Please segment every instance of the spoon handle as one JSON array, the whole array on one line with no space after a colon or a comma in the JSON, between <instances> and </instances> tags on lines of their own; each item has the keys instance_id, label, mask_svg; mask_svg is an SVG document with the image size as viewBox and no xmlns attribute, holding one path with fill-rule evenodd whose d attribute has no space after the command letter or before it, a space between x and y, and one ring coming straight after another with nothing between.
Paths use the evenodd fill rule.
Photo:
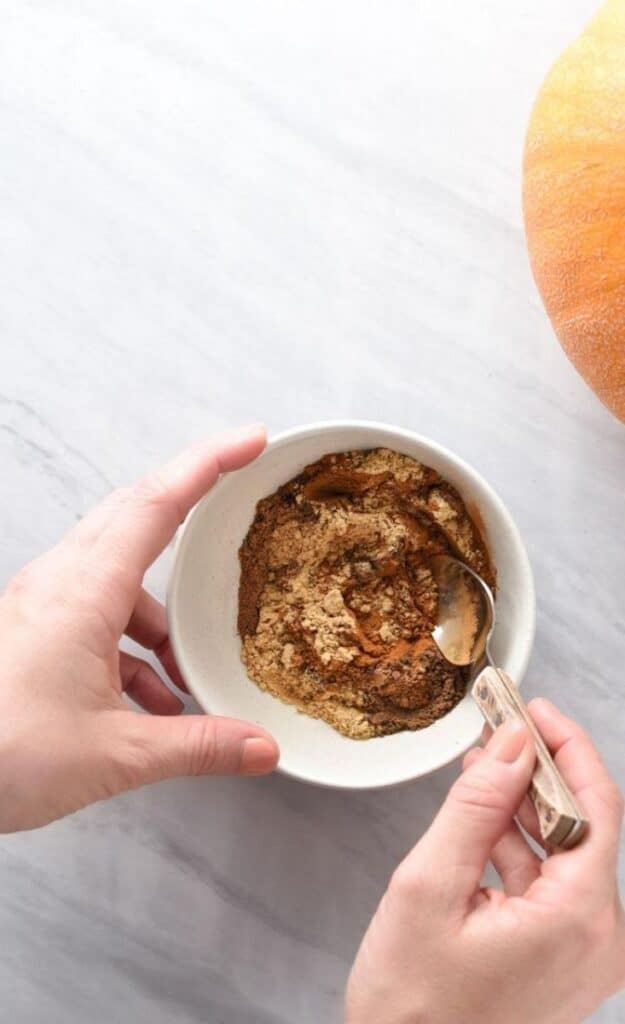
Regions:
<instances>
[{"instance_id":1,"label":"spoon handle","mask_svg":"<svg viewBox=\"0 0 625 1024\"><path fill-rule=\"evenodd\" d=\"M472 687L472 694L487 722L493 730L512 717L520 718L531 732L536 746L536 764L529 790L529 795L536 809L541 836L546 843L553 847L568 849L576 845L584 835L587 824L530 716L515 684L504 672L493 667L487 667L479 674Z\"/></svg>"}]
</instances>

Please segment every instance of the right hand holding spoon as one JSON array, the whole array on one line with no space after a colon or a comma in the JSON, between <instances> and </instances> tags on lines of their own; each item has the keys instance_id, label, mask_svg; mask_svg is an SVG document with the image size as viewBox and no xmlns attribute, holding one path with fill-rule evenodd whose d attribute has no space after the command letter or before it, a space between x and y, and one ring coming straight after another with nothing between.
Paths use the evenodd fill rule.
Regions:
<instances>
[{"instance_id":1,"label":"right hand holding spoon","mask_svg":"<svg viewBox=\"0 0 625 1024\"><path fill-rule=\"evenodd\" d=\"M577 1024L625 983L625 918L618 892L616 874L624 800L586 732L541 698L529 704L530 714L590 825L579 847L541 858L530 847L514 820L515 814L537 842L541 840L535 811L526 795L535 762L535 747L529 731L515 719L497 729L484 750L469 751L464 769L427 833L396 870L362 943L349 980L346 999L346 1024L449 1024L456 1021L471 1024ZM491 859L503 882L503 891L481 888L482 873Z\"/></svg>"}]
</instances>

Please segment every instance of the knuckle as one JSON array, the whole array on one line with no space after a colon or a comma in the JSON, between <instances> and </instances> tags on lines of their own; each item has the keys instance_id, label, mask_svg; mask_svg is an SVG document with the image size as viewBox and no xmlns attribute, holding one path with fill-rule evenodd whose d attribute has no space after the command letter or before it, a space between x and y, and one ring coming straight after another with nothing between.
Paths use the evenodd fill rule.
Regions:
<instances>
[{"instance_id":1,"label":"knuckle","mask_svg":"<svg viewBox=\"0 0 625 1024\"><path fill-rule=\"evenodd\" d=\"M109 739L106 745L106 762L109 773L108 787L110 791L106 794L112 797L115 793L135 789L145 781L153 754L134 718L123 713L124 717L115 742L111 743Z\"/></svg>"},{"instance_id":2,"label":"knuckle","mask_svg":"<svg viewBox=\"0 0 625 1024\"><path fill-rule=\"evenodd\" d=\"M88 563L78 566L68 580L58 604L58 613L83 623L100 648L100 643L105 651L116 645L127 624L128 615L119 595L124 592L134 592L140 585L140 576L131 567L103 564Z\"/></svg>"},{"instance_id":3,"label":"knuckle","mask_svg":"<svg viewBox=\"0 0 625 1024\"><path fill-rule=\"evenodd\" d=\"M172 493L171 489L158 471L154 471L137 482L134 487L134 498L142 505L157 509L160 512L165 512L169 514L179 522L184 519L184 512Z\"/></svg>"},{"instance_id":4,"label":"knuckle","mask_svg":"<svg viewBox=\"0 0 625 1024\"><path fill-rule=\"evenodd\" d=\"M186 747L188 760L188 775L202 775L211 774L217 765L218 755L218 746L216 738L216 730L214 720L207 716L197 718L189 717Z\"/></svg>"},{"instance_id":5,"label":"knuckle","mask_svg":"<svg viewBox=\"0 0 625 1024\"><path fill-rule=\"evenodd\" d=\"M62 596L57 580L53 572L45 570L44 555L21 568L7 584L1 597L3 606L7 611L15 616L16 621L30 628L36 628L39 634L44 631L44 627L57 619Z\"/></svg>"},{"instance_id":6,"label":"knuckle","mask_svg":"<svg viewBox=\"0 0 625 1024\"><path fill-rule=\"evenodd\" d=\"M493 855L493 861L503 880L506 886L519 886L524 892L527 887L525 884L528 872L527 865L523 862L510 864L510 865L505 864L498 865L495 861Z\"/></svg>"},{"instance_id":7,"label":"knuckle","mask_svg":"<svg viewBox=\"0 0 625 1024\"><path fill-rule=\"evenodd\" d=\"M111 491L104 500L101 507L108 509L118 509L126 507L132 501L133 491L133 487L129 486L120 486Z\"/></svg>"},{"instance_id":8,"label":"knuckle","mask_svg":"<svg viewBox=\"0 0 625 1024\"><path fill-rule=\"evenodd\" d=\"M466 772L458 778L450 790L449 799L452 803L466 811L475 811L482 815L487 812L498 813L507 809L506 800L501 790L487 774L477 771Z\"/></svg>"},{"instance_id":9,"label":"knuckle","mask_svg":"<svg viewBox=\"0 0 625 1024\"><path fill-rule=\"evenodd\" d=\"M403 860L395 869L389 882L388 891L391 898L398 898L402 900L411 900L422 897L428 888L426 881L420 868L409 856Z\"/></svg>"},{"instance_id":10,"label":"knuckle","mask_svg":"<svg viewBox=\"0 0 625 1024\"><path fill-rule=\"evenodd\" d=\"M158 471L153 471L139 479L134 486L134 494L145 502L150 503L160 504L167 499L167 489Z\"/></svg>"},{"instance_id":11,"label":"knuckle","mask_svg":"<svg viewBox=\"0 0 625 1024\"><path fill-rule=\"evenodd\" d=\"M34 563L29 563L20 569L9 581L6 586L5 592L6 596L19 599L26 593L32 590L36 577L36 569Z\"/></svg>"}]
</instances>

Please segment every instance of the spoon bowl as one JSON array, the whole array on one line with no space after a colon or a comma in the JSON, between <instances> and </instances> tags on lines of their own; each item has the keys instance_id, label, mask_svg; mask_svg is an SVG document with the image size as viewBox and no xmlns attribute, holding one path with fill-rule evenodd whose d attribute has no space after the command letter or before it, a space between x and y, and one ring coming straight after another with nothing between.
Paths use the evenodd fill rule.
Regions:
<instances>
[{"instance_id":1,"label":"spoon bowl","mask_svg":"<svg viewBox=\"0 0 625 1024\"><path fill-rule=\"evenodd\" d=\"M438 605L437 622L432 635L441 652L448 661L457 666L478 665L485 659L492 665L489 644L496 622L495 600L492 591L482 578L463 562L451 556L439 555L432 559L431 568L438 589Z\"/></svg>"}]
</instances>

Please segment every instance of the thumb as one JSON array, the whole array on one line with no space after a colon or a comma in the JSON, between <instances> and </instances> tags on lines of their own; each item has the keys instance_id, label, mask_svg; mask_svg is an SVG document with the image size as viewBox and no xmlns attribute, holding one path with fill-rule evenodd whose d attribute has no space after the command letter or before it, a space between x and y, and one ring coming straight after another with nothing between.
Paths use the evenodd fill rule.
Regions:
<instances>
[{"instance_id":1,"label":"thumb","mask_svg":"<svg viewBox=\"0 0 625 1024\"><path fill-rule=\"evenodd\" d=\"M279 757L279 749L274 739L262 728L239 720L207 715L185 715L177 717L132 714L135 721L132 729L134 766L138 777L135 785L142 785L177 776L210 775L262 775L270 772L276 767Z\"/></svg>"},{"instance_id":2,"label":"thumb","mask_svg":"<svg viewBox=\"0 0 625 1024\"><path fill-rule=\"evenodd\" d=\"M516 720L509 720L493 734L482 756L474 761L455 782L431 827L413 852L424 859L423 864L436 866L436 872L451 902L466 907L479 885L492 851L509 826L529 786L535 761L535 749L530 733L522 723Z\"/></svg>"}]
</instances>

